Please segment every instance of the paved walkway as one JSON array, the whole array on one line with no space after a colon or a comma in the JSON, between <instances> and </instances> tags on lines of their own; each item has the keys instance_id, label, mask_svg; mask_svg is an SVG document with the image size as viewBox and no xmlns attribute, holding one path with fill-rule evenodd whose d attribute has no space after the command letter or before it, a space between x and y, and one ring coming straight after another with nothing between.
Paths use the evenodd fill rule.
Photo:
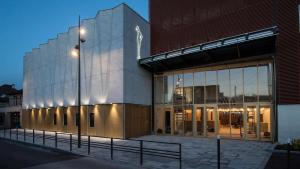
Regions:
<instances>
[{"instance_id":1,"label":"paved walkway","mask_svg":"<svg viewBox=\"0 0 300 169\"><path fill-rule=\"evenodd\" d=\"M221 142L221 169L263 169L271 155L274 146L270 143L265 142L251 141L229 140L223 139ZM169 136L160 136L150 135L148 136L141 137L137 139L157 141L180 143L182 144L182 168L187 169L197 168L202 169L217 169L217 150L216 139L210 138L197 138L191 137ZM179 168L179 160L173 159L144 155L143 168L156 169L174 169ZM133 153L114 151L114 160L126 163L140 167L140 155ZM110 149L101 149L91 148L91 152L89 156L98 159L110 160ZM152 148L175 151L178 151L178 145L165 145L154 143L144 142L144 148ZM114 140L114 145L126 145L135 147L139 147L139 142L135 141ZM72 152L78 154L87 155L87 146L83 146L79 150L75 144L72 147ZM64 150L69 151L71 147L68 140L63 143L59 141L58 148ZM91 137L91 142L104 143L110 144L110 139ZM32 143L32 130L26 132L26 142ZM51 147L55 146L54 140L46 140L44 145ZM66 134L62 133L58 134L58 138L63 138L69 140L70 136ZM42 137L35 138L35 144L42 145ZM45 132L46 138L50 136L54 136L54 132ZM11 138L17 139L14 131ZM24 139L22 135L17 138L21 141ZM9 138L9 132L6 130L6 138ZM72 138L74 143L77 137L73 135ZM35 131L35 133L41 135L42 131ZM3 131L0 131L0 137L3 137ZM82 139L87 140L87 136L83 136Z\"/></svg>"}]
</instances>

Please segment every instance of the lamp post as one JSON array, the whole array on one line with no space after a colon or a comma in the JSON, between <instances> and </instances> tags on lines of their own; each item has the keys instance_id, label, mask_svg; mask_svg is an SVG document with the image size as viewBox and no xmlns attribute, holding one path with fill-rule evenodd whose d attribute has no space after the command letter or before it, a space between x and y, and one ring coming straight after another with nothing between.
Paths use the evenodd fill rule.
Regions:
<instances>
[{"instance_id":1,"label":"lamp post","mask_svg":"<svg viewBox=\"0 0 300 169\"><path fill-rule=\"evenodd\" d=\"M81 34L85 34L85 30L81 28L80 17L79 15L78 30L78 43L75 47L75 49L73 49L72 54L73 56L77 56L78 58L78 91L78 104L77 108L78 114L77 121L78 119L77 125L78 123L78 148L81 148L81 72L81 68L80 57L81 43L84 43L85 41L86 40L81 37Z\"/></svg>"}]
</instances>

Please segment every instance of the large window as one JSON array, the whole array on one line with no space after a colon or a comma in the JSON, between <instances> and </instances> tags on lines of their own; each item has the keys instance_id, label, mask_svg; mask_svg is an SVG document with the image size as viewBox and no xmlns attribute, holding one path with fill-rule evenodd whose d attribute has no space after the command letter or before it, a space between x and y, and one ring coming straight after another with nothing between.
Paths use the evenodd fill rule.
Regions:
<instances>
[{"instance_id":1,"label":"large window","mask_svg":"<svg viewBox=\"0 0 300 169\"><path fill-rule=\"evenodd\" d=\"M183 81L184 87L184 103L187 104L192 104L193 102L193 73L188 73L184 74L184 83Z\"/></svg>"},{"instance_id":2,"label":"large window","mask_svg":"<svg viewBox=\"0 0 300 169\"><path fill-rule=\"evenodd\" d=\"M259 101L262 102L270 102L271 100L271 92L272 88L271 85L272 80L270 74L270 69L268 65L263 65L265 66L259 66L258 69L258 87Z\"/></svg>"},{"instance_id":3,"label":"large window","mask_svg":"<svg viewBox=\"0 0 300 169\"><path fill-rule=\"evenodd\" d=\"M227 69L223 70L219 70L218 73L218 84L217 88L218 94L218 102L221 103L229 103L230 93L230 89L229 74L229 70Z\"/></svg>"},{"instance_id":4,"label":"large window","mask_svg":"<svg viewBox=\"0 0 300 169\"><path fill-rule=\"evenodd\" d=\"M174 104L177 105L182 105L183 101L183 75L181 74L177 74L175 75L174 76L174 85L175 89L174 94Z\"/></svg>"},{"instance_id":5,"label":"large window","mask_svg":"<svg viewBox=\"0 0 300 169\"><path fill-rule=\"evenodd\" d=\"M164 102L168 104L172 103L173 95L174 88L173 85L174 81L173 83L173 75L167 75L169 76L164 76Z\"/></svg>"},{"instance_id":6,"label":"large window","mask_svg":"<svg viewBox=\"0 0 300 169\"><path fill-rule=\"evenodd\" d=\"M90 127L94 127L94 113L90 113L89 116L89 123Z\"/></svg>"},{"instance_id":7,"label":"large window","mask_svg":"<svg viewBox=\"0 0 300 169\"><path fill-rule=\"evenodd\" d=\"M163 103L163 77L161 76L159 76L155 78L155 103L159 103L157 104Z\"/></svg>"},{"instance_id":8,"label":"large window","mask_svg":"<svg viewBox=\"0 0 300 169\"><path fill-rule=\"evenodd\" d=\"M194 103L197 104L204 104L204 98L205 94L204 96L205 82L205 72L195 72L194 75Z\"/></svg>"},{"instance_id":9,"label":"large window","mask_svg":"<svg viewBox=\"0 0 300 169\"><path fill-rule=\"evenodd\" d=\"M217 97L216 99L217 93L217 75L216 71L207 71L206 74L206 103L216 103Z\"/></svg>"},{"instance_id":10,"label":"large window","mask_svg":"<svg viewBox=\"0 0 300 169\"><path fill-rule=\"evenodd\" d=\"M230 86L231 86L230 90L231 94L230 93L231 99L230 103L242 103L243 101L243 69L241 68L236 68L234 69L230 69Z\"/></svg>"},{"instance_id":11,"label":"large window","mask_svg":"<svg viewBox=\"0 0 300 169\"><path fill-rule=\"evenodd\" d=\"M257 67L246 67L248 68L244 68L244 96L245 102L257 102Z\"/></svg>"}]
</instances>

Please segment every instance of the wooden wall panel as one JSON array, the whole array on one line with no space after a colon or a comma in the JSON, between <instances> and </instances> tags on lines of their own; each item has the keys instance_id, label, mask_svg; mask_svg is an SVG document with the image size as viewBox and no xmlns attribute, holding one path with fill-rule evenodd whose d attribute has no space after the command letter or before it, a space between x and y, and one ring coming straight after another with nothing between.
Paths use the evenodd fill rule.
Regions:
<instances>
[{"instance_id":1,"label":"wooden wall panel","mask_svg":"<svg viewBox=\"0 0 300 169\"><path fill-rule=\"evenodd\" d=\"M150 134L150 106L139 105L131 104L125 104L125 138L137 137Z\"/></svg>"}]
</instances>

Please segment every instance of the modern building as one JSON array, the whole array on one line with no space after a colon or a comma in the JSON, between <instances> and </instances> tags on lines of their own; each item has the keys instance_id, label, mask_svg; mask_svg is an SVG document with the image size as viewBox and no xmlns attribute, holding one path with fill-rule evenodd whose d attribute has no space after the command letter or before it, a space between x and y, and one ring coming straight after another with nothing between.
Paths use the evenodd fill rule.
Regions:
<instances>
[{"instance_id":1,"label":"modern building","mask_svg":"<svg viewBox=\"0 0 300 169\"><path fill-rule=\"evenodd\" d=\"M95 18L81 20L81 26L85 31L84 38L87 42L81 43L81 130L83 135L92 135L123 138L132 137L149 134L150 130L151 94L151 74L139 66L137 59L140 57L150 57L150 24L125 4L121 4L115 8L99 11ZM57 38L52 39L29 52L24 56L24 82L23 80L24 93L23 108L25 109L23 115L23 127L28 128L77 133L78 119L77 103L78 97L77 93L78 85L78 58L71 55L72 50L78 41L78 27L71 27L67 32L58 34Z\"/></svg>"},{"instance_id":2,"label":"modern building","mask_svg":"<svg viewBox=\"0 0 300 169\"><path fill-rule=\"evenodd\" d=\"M224 137L251 140L264 140L286 142L287 138L300 138L300 132L300 53L299 0L202 0L189 0L185 1L177 0L150 0L151 46L151 57L142 59L138 62L154 74L154 130L165 134L193 136L213 136L220 135Z\"/></svg>"},{"instance_id":3,"label":"modern building","mask_svg":"<svg viewBox=\"0 0 300 169\"><path fill-rule=\"evenodd\" d=\"M300 138L300 80L300 53L299 0L189 0L149 0L150 24L125 5L123 4L109 10L100 11L94 19L83 20L82 24L87 30L86 41L82 46L81 94L82 98L82 127L84 134L127 138L147 134L151 131L157 134L203 137L213 137L217 135L228 138L250 140L275 141L285 142L287 138ZM23 108L26 109L23 120L24 127L71 132L76 132L77 76L76 58L70 57L70 52L76 43L77 28L73 27L66 33L59 34L56 38L26 54L24 58L24 97Z\"/></svg>"},{"instance_id":4,"label":"modern building","mask_svg":"<svg viewBox=\"0 0 300 169\"><path fill-rule=\"evenodd\" d=\"M0 129L3 128L11 128L20 127L20 122L22 111L22 90L17 90L14 85L11 85L5 84L1 86L0 87Z\"/></svg>"}]
</instances>

